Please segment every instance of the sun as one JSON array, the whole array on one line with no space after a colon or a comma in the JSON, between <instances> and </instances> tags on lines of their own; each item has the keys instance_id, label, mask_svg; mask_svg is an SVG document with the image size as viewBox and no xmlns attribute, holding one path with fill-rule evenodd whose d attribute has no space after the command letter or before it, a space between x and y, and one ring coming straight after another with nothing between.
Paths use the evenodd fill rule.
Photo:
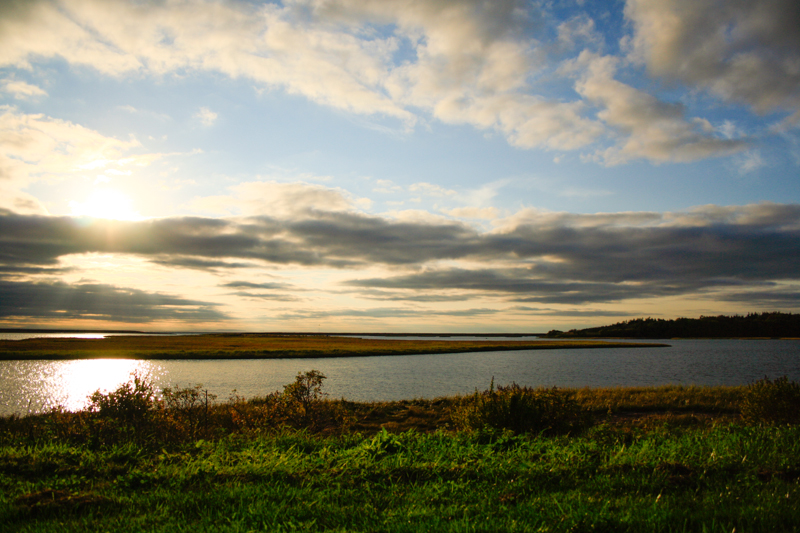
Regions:
<instances>
[{"instance_id":1,"label":"sun","mask_svg":"<svg viewBox=\"0 0 800 533\"><path fill-rule=\"evenodd\" d=\"M134 209L132 201L129 196L115 189L102 188L104 189L96 189L87 196L84 202L71 201L69 205L73 215L78 216L86 216L95 218L125 220L134 220L142 218Z\"/></svg>"}]
</instances>

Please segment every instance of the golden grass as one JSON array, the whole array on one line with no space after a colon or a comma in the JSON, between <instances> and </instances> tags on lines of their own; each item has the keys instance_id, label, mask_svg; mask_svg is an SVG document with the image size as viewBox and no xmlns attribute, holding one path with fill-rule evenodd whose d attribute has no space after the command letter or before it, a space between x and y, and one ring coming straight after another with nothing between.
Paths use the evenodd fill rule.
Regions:
<instances>
[{"instance_id":1,"label":"golden grass","mask_svg":"<svg viewBox=\"0 0 800 533\"><path fill-rule=\"evenodd\" d=\"M378 355L397 355L531 349L548 349L665 346L656 344L587 340L541 341L458 341L383 339L367 339L314 335L226 334L207 334L180 336L113 336L100 339L37 338L18 341L0 341L0 359L81 359L104 358L157 359L238 359L344 357Z\"/></svg>"}]
</instances>

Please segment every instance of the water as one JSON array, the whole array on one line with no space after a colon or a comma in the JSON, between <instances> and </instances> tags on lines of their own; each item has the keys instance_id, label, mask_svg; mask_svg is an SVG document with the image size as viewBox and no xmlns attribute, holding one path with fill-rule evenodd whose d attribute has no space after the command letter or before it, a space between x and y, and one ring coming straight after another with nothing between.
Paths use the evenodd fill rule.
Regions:
<instances>
[{"instance_id":1,"label":"water","mask_svg":"<svg viewBox=\"0 0 800 533\"><path fill-rule=\"evenodd\" d=\"M322 371L328 378L323 387L331 397L365 401L411 399L464 394L487 388L493 376L497 385L515 382L521 385L573 387L644 386L671 384L698 385L743 385L767 376L773 378L785 375L800 382L800 340L664 340L670 348L627 348L530 350L451 354L288 360L260 360L144 361L115 359L70 361L0 361L0 415L35 412L58 404L72 410L86 406L86 397L96 390L112 390L127 380L132 372L149 375L158 387L202 385L224 401L234 392L246 398L268 394L293 381L298 372L314 369Z\"/></svg>"}]
</instances>

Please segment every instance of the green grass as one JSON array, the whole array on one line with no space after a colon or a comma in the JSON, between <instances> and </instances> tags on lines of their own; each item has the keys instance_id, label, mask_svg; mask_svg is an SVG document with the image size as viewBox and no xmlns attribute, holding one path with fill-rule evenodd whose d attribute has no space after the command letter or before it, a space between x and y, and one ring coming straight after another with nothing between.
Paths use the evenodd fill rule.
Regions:
<instances>
[{"instance_id":1,"label":"green grass","mask_svg":"<svg viewBox=\"0 0 800 533\"><path fill-rule=\"evenodd\" d=\"M82 446L54 443L31 446L4 446L0 451L0 524L7 531L521 531L733 531L797 531L800 523L799 489L800 431L797 427L765 428L728 425L709 428L662 428L639 432L601 425L578 437L547 437L435 432L356 434L322 437L296 431L245 437L235 435L216 441L198 441L174 451L145 451L128 443L95 450Z\"/></svg>"},{"instance_id":2,"label":"green grass","mask_svg":"<svg viewBox=\"0 0 800 533\"><path fill-rule=\"evenodd\" d=\"M530 393L533 399L490 405L488 420L502 420L510 404L522 406L525 413L562 404L587 414L586 423L524 427L519 434L482 422L469 431L458 430L459 408L483 408L492 395L396 402L362 403L326 400L321 389L323 375L312 370L282 390L260 399L209 403L199 387L166 391L161 400L152 394L151 385L137 376L114 392L92 396L91 409L76 414L57 409L44 415L0 418L0 532L99 531L445 531L637 532L642 531L754 532L800 531L800 425L746 423L739 415L742 406L758 400L739 387L678 387L557 390L498 387L498 401ZM620 416L619 412L644 414L639 418Z\"/></svg>"}]
</instances>

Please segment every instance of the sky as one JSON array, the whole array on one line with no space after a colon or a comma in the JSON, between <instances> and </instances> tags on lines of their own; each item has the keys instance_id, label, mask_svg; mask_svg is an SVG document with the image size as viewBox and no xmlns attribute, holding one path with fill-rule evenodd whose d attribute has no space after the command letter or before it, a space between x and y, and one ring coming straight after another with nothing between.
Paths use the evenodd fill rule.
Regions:
<instances>
[{"instance_id":1,"label":"sky","mask_svg":"<svg viewBox=\"0 0 800 533\"><path fill-rule=\"evenodd\" d=\"M596 326L639 317L669 318L771 311L800 312L800 5L794 0L610 0L604 1L430 0L160 0L2 0L0 4L0 327L123 329L155 331L444 332L539 332Z\"/></svg>"}]
</instances>

